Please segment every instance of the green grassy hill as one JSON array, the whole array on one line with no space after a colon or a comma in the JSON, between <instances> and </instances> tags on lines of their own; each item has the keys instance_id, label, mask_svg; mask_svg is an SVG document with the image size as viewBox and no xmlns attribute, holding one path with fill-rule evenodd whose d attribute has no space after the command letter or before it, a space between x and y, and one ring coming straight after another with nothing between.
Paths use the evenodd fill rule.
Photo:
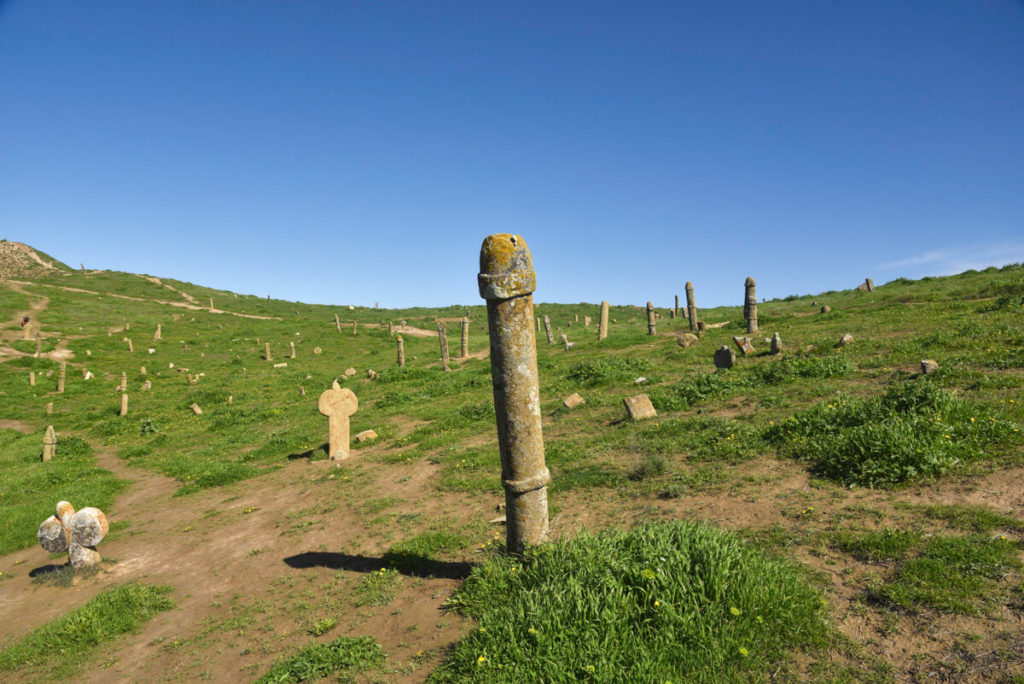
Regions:
<instances>
[{"instance_id":1,"label":"green grassy hill","mask_svg":"<svg viewBox=\"0 0 1024 684\"><path fill-rule=\"evenodd\" d=\"M201 522L178 525L162 542L171 554L187 548L203 520L336 558L315 566L336 595L324 603L301 592L296 570L267 545L249 548L254 574L200 620L183 607L175 626L153 624L154 667L172 668L183 679L289 672L356 672L375 681L465 680L502 681L656 681L763 681L768 677L823 681L892 681L938 673L974 681L1022 681L1020 541L1023 533L1024 267L1016 265L942 278L892 281L871 292L850 290L761 302L753 355L739 355L731 337L746 334L741 304L698 311L709 327L692 348L676 343L690 325L661 307L656 336L649 336L642 304L612 306L609 338L597 340L598 304L537 304L535 315L551 317L556 343L537 337L553 537L561 541L519 560L495 552L495 506L502 502L484 306L382 310L284 302L119 272L83 272L59 266L0 281L0 389L5 429L0 434L0 567L0 591L23 590L14 561L41 564L34 528L62 497L83 500L82 478L94 478L97 505L114 506L138 486L102 468L92 451L112 453L139 478L169 477L165 513L180 509ZM338 470L326 461L326 419L317 412L317 397L337 379L359 396L351 435L373 428L378 438L353 445L353 457ZM110 568L73 589L31 585L33 592L78 591L70 609L110 583L148 533L124 511L128 534ZM645 422L624 421L623 397L647 392L659 415ZM42 432L51 423L59 434L58 462L39 463ZM436 320L446 320L454 370L441 370ZM415 329L403 335L407 365L399 370L389 324ZM736 367L717 371L711 357L722 344L737 351ZM12 666L26 678L65 670L46 662ZM255 514L274 493L280 508L264 530ZM459 318L469 315L469 358L459 359ZM18 325L29 310L43 353ZM129 415L119 417L121 372L127 375ZM431 604L430 627L418 627L415 605ZM766 340L778 331L784 353L771 356ZM55 393L60 362L67 363L66 391ZM575 391L587 402L571 411L561 401ZM345 550L334 539L342 516L348 533ZM513 678L509 671L519 659L536 661ZM936 360L938 372L922 375L921 360ZM564 332L575 345L566 352L557 337ZM704 576L708 564L730 573Z\"/></svg>"}]
</instances>

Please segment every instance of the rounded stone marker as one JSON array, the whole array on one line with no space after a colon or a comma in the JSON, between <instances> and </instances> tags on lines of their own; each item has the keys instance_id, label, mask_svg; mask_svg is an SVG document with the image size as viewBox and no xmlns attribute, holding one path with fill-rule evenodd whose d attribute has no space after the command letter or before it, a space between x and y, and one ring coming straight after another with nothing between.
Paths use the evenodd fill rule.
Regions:
<instances>
[{"instance_id":1,"label":"rounded stone marker","mask_svg":"<svg viewBox=\"0 0 1024 684\"><path fill-rule=\"evenodd\" d=\"M75 543L88 547L96 546L105 537L109 530L109 525L104 513L97 508L87 507L80 510L71 517L68 525L72 539Z\"/></svg>"},{"instance_id":2,"label":"rounded stone marker","mask_svg":"<svg viewBox=\"0 0 1024 684\"><path fill-rule=\"evenodd\" d=\"M68 530L55 515L44 520L38 528L37 539L40 545L47 551L51 553L60 553L67 550L70 542L70 535Z\"/></svg>"}]
</instances>

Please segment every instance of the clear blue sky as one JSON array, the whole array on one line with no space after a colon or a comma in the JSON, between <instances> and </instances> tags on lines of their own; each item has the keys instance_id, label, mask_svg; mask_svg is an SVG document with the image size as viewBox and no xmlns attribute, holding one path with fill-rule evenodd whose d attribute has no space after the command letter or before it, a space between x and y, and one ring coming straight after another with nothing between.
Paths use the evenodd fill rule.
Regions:
<instances>
[{"instance_id":1,"label":"clear blue sky","mask_svg":"<svg viewBox=\"0 0 1024 684\"><path fill-rule=\"evenodd\" d=\"M881 281L1024 261L1024 3L1012 0L740 2L337 2L0 0L0 236L31 244L72 265L150 273L243 292L318 303L396 306L480 303L475 280L480 242L490 232L518 232L529 242L538 272L538 301L670 304L687 279L696 282L698 305L740 304L748 274L765 297L852 287L868 276Z\"/></svg>"}]
</instances>

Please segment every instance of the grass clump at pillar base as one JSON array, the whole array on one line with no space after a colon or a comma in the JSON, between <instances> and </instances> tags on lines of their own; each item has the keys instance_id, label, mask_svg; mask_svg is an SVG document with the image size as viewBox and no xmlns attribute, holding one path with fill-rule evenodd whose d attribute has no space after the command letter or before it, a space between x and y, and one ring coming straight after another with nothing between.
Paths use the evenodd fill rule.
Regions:
<instances>
[{"instance_id":1,"label":"grass clump at pillar base","mask_svg":"<svg viewBox=\"0 0 1024 684\"><path fill-rule=\"evenodd\" d=\"M318 680L336 674L342 682L359 672L378 667L384 663L385 655L382 646L370 636L362 637L341 637L325 644L315 643L304 648L294 655L276 665L268 672L257 680L255 684L275 684Z\"/></svg>"},{"instance_id":2,"label":"grass clump at pillar base","mask_svg":"<svg viewBox=\"0 0 1024 684\"><path fill-rule=\"evenodd\" d=\"M888 487L923 479L939 477L980 459L991 456L991 447L1020 439L1019 426L998 416L976 403L962 399L928 382L919 381L895 384L882 395L864 399L843 397L816 405L770 427L764 437L779 447L780 454L811 463L812 473L849 486Z\"/></svg>"},{"instance_id":3,"label":"grass clump at pillar base","mask_svg":"<svg viewBox=\"0 0 1024 684\"><path fill-rule=\"evenodd\" d=\"M66 676L74 672L79 665L87 662L90 654L97 648L123 634L135 631L158 613L172 609L175 605L167 595L172 591L171 587L130 583L111 588L96 596L86 604L40 627L19 641L8 646L0 652L0 671L20 670L42 666L55 678Z\"/></svg>"},{"instance_id":4,"label":"grass clump at pillar base","mask_svg":"<svg viewBox=\"0 0 1024 684\"><path fill-rule=\"evenodd\" d=\"M768 557L731 532L693 521L644 525L627 532L585 533L569 541L529 549L524 557L496 556L475 569L446 605L478 620L480 626L460 641L446 662L431 675L431 682L498 681L516 682L635 681L715 682L762 678L779 668L794 650L820 647L830 640L822 597L790 562Z\"/></svg>"}]
</instances>

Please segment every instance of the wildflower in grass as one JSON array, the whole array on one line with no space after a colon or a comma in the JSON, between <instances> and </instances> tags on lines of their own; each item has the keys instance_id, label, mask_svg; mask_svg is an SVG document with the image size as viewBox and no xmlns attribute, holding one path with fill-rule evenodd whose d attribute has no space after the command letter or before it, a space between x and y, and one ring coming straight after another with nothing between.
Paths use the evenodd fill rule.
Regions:
<instances>
[{"instance_id":1,"label":"wildflower in grass","mask_svg":"<svg viewBox=\"0 0 1024 684\"><path fill-rule=\"evenodd\" d=\"M744 658L748 657L749 653L748 649L744 647L740 647L739 651L739 655Z\"/></svg>"},{"instance_id":2,"label":"wildflower in grass","mask_svg":"<svg viewBox=\"0 0 1024 684\"><path fill-rule=\"evenodd\" d=\"M757 615L756 620L758 623L763 623L764 621L762 616L758 616Z\"/></svg>"},{"instance_id":3,"label":"wildflower in grass","mask_svg":"<svg viewBox=\"0 0 1024 684\"><path fill-rule=\"evenodd\" d=\"M538 634L538 630L532 627L528 629L529 634L533 635L537 635Z\"/></svg>"},{"instance_id":4,"label":"wildflower in grass","mask_svg":"<svg viewBox=\"0 0 1024 684\"><path fill-rule=\"evenodd\" d=\"M660 601L656 601L658 600L654 601L654 606L656 607L660 607Z\"/></svg>"},{"instance_id":5,"label":"wildflower in grass","mask_svg":"<svg viewBox=\"0 0 1024 684\"><path fill-rule=\"evenodd\" d=\"M586 665L585 670L589 673L594 673L596 668L592 665Z\"/></svg>"},{"instance_id":6,"label":"wildflower in grass","mask_svg":"<svg viewBox=\"0 0 1024 684\"><path fill-rule=\"evenodd\" d=\"M648 568L644 568L641 572L641 574L644 578L649 580L654 579L656 575L654 571Z\"/></svg>"},{"instance_id":7,"label":"wildflower in grass","mask_svg":"<svg viewBox=\"0 0 1024 684\"><path fill-rule=\"evenodd\" d=\"M734 606L730 608L730 612L733 616L737 616L741 615L741 610Z\"/></svg>"},{"instance_id":8,"label":"wildflower in grass","mask_svg":"<svg viewBox=\"0 0 1024 684\"><path fill-rule=\"evenodd\" d=\"M478 666L483 665L486 661L487 663L487 659L484 655L480 655L477 660L477 664Z\"/></svg>"}]
</instances>

